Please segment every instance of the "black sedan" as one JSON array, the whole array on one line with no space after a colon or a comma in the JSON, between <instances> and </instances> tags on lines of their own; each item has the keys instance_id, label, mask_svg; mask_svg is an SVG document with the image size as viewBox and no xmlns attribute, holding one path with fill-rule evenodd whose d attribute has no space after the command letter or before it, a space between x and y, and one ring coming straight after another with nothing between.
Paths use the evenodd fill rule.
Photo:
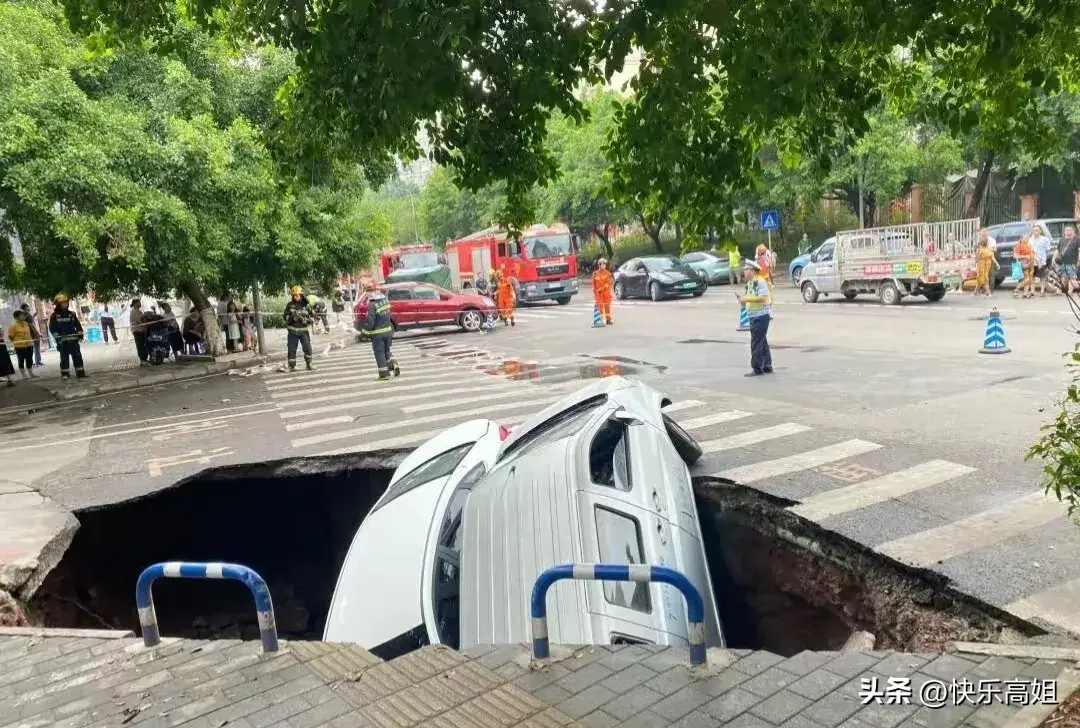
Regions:
<instances>
[{"instance_id":1,"label":"black sedan","mask_svg":"<svg viewBox=\"0 0 1080 728\"><path fill-rule=\"evenodd\" d=\"M697 272L676 257L667 255L637 257L627 261L616 272L614 278L614 296L620 300L632 297L649 297L655 302L667 297L686 295L701 296L707 288L707 281Z\"/></svg>"}]
</instances>

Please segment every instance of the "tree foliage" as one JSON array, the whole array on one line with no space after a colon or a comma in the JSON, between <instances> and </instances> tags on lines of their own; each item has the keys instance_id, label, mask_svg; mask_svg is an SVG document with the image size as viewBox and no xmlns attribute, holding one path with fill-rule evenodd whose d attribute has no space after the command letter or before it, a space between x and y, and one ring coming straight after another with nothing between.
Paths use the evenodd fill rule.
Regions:
<instances>
[{"instance_id":1,"label":"tree foliage","mask_svg":"<svg viewBox=\"0 0 1080 728\"><path fill-rule=\"evenodd\" d=\"M83 41L67 31L55 9L44 3L0 3L0 208L5 211L2 233L20 235L26 266L0 261L4 283L50 297L59 290L78 295L90 289L107 298L125 291L167 295L178 288L199 299L203 291L244 290L257 280L274 286L297 280L324 279L358 266L389 236L387 221L360 208L365 180L356 165L324 162L307 168L305 176L285 175L265 139L281 118L272 97L293 68L289 55L267 48L238 56L187 22L175 22L160 32L154 44L89 55Z\"/></svg>"}]
</instances>

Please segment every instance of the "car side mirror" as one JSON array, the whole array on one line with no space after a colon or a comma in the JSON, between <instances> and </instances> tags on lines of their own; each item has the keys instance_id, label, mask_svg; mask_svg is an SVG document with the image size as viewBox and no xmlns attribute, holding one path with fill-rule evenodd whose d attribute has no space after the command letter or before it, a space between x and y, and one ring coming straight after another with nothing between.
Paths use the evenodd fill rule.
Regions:
<instances>
[{"instance_id":1,"label":"car side mirror","mask_svg":"<svg viewBox=\"0 0 1080 728\"><path fill-rule=\"evenodd\" d=\"M450 294L446 293L440 293L439 296L440 300L445 301L451 300L451 298Z\"/></svg>"},{"instance_id":2,"label":"car side mirror","mask_svg":"<svg viewBox=\"0 0 1080 728\"><path fill-rule=\"evenodd\" d=\"M819 253L815 252L811 254L810 259L811 262L815 263L819 262Z\"/></svg>"}]
</instances>

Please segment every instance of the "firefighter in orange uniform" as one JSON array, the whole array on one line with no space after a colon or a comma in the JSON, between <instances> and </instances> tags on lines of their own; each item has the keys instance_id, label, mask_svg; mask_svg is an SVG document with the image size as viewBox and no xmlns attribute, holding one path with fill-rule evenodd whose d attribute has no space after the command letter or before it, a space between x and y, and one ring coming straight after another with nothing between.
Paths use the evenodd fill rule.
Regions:
<instances>
[{"instance_id":1,"label":"firefighter in orange uniform","mask_svg":"<svg viewBox=\"0 0 1080 728\"><path fill-rule=\"evenodd\" d=\"M597 268L592 277L592 285L595 305L599 307L601 315L607 325L613 324L611 309L612 301L613 277L607 266L607 260L601 257L597 262Z\"/></svg>"},{"instance_id":2,"label":"firefighter in orange uniform","mask_svg":"<svg viewBox=\"0 0 1080 728\"><path fill-rule=\"evenodd\" d=\"M498 270L497 277L496 303L498 310L499 318L503 321L504 325L514 326L515 298L514 289L503 270Z\"/></svg>"}]
</instances>

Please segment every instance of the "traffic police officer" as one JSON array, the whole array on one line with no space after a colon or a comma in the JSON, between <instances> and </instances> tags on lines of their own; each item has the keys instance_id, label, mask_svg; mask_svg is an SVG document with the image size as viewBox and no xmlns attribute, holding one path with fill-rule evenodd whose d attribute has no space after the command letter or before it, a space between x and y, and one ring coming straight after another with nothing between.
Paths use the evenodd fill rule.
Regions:
<instances>
[{"instance_id":1,"label":"traffic police officer","mask_svg":"<svg viewBox=\"0 0 1080 728\"><path fill-rule=\"evenodd\" d=\"M314 371L310 332L315 316L310 303L304 297L302 287L298 285L291 287L291 299L286 305L284 311L284 319L287 329L287 362L289 371L295 371L297 347L302 347L307 370Z\"/></svg>"},{"instance_id":2,"label":"traffic police officer","mask_svg":"<svg viewBox=\"0 0 1080 728\"><path fill-rule=\"evenodd\" d=\"M377 381L388 381L391 369L395 377L400 375L400 368L391 352L391 344L393 336L393 329L390 304L385 294L372 285L368 288L367 317L360 333L371 339L378 372Z\"/></svg>"},{"instance_id":3,"label":"traffic police officer","mask_svg":"<svg viewBox=\"0 0 1080 728\"><path fill-rule=\"evenodd\" d=\"M60 357L60 369L62 378L69 379L71 365L74 365L75 373L78 378L86 377L80 343L84 337L84 331L81 323L75 313L69 309L69 298L63 293L55 295L55 308L49 319L48 328L56 342Z\"/></svg>"}]
</instances>

